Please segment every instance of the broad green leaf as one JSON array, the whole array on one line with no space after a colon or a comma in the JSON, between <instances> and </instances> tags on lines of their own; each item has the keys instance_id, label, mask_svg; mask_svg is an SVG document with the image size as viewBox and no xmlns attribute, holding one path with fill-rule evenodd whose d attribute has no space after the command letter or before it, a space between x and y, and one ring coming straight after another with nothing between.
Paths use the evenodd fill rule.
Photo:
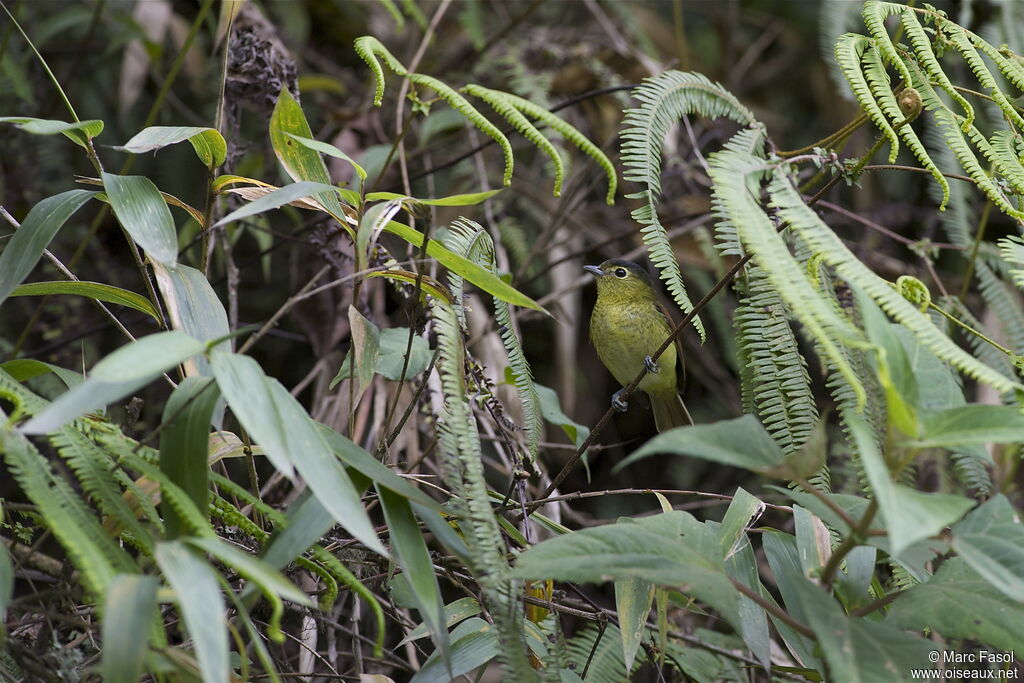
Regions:
<instances>
[{"instance_id":1,"label":"broad green leaf","mask_svg":"<svg viewBox=\"0 0 1024 683\"><path fill-rule=\"evenodd\" d=\"M615 596L624 656L624 664L627 671L632 669L636 653L640 646L654 597L655 588L653 584L636 577L615 581Z\"/></svg>"},{"instance_id":2,"label":"broad green leaf","mask_svg":"<svg viewBox=\"0 0 1024 683\"><path fill-rule=\"evenodd\" d=\"M1024 602L1024 528L1017 513L1004 495L998 494L966 516L962 521L953 527L951 545L967 563L982 577L1005 595L1019 602Z\"/></svg>"},{"instance_id":3,"label":"broad green leaf","mask_svg":"<svg viewBox=\"0 0 1024 683\"><path fill-rule=\"evenodd\" d=\"M886 623L898 628L922 631L926 629L936 631L947 639L961 639L980 642L1006 651L1019 649L1024 640L1024 604L1009 600L967 564L963 558L954 557L946 560L930 580L910 589L892 604L886 618Z\"/></svg>"},{"instance_id":4,"label":"broad green leaf","mask_svg":"<svg viewBox=\"0 0 1024 683\"><path fill-rule=\"evenodd\" d=\"M368 260L368 249L377 239L380 233L391 219L402 207L401 201L392 200L376 204L367 209L359 221L356 236L356 271L361 272L367 268Z\"/></svg>"},{"instance_id":5,"label":"broad green leaf","mask_svg":"<svg viewBox=\"0 0 1024 683\"><path fill-rule=\"evenodd\" d=\"M334 145L286 132L285 135L297 141L302 145L310 149L347 162L352 166L361 181L365 181L367 175L365 170L349 156Z\"/></svg>"},{"instance_id":6,"label":"broad green leaf","mask_svg":"<svg viewBox=\"0 0 1024 683\"><path fill-rule=\"evenodd\" d=\"M486 269L454 253L446 248L438 241L432 239L427 242L427 255L435 259L445 267L495 297L510 304L533 309L547 313L541 306ZM424 239L424 234L410 227L395 221L390 221L383 227L386 231L396 235L416 247L421 247Z\"/></svg>"},{"instance_id":7,"label":"broad green leaf","mask_svg":"<svg viewBox=\"0 0 1024 683\"><path fill-rule=\"evenodd\" d=\"M1024 442L1024 417L1017 407L971 404L947 409L939 412L923 415L921 437L905 445L917 448L939 447L946 448L956 446L995 443Z\"/></svg>"},{"instance_id":8,"label":"broad green leaf","mask_svg":"<svg viewBox=\"0 0 1024 683\"><path fill-rule=\"evenodd\" d=\"M795 600L799 603L807 624L817 635L820 648L828 665L832 679L846 683L875 683L879 681L895 681L908 680L911 669L931 668L928 657L929 653L936 649L935 644L896 628L867 619L847 617L831 595L801 576L796 576L793 582Z\"/></svg>"},{"instance_id":9,"label":"broad green leaf","mask_svg":"<svg viewBox=\"0 0 1024 683\"><path fill-rule=\"evenodd\" d=\"M203 352L205 348L202 343L181 332L169 331L146 336L113 352L96 364L85 381L69 390L20 428L22 432L28 434L40 434L52 432L72 420L90 411L98 409L131 394L172 368L194 355Z\"/></svg>"},{"instance_id":10,"label":"broad green leaf","mask_svg":"<svg viewBox=\"0 0 1024 683\"><path fill-rule=\"evenodd\" d=\"M545 420L560 427L562 430L577 447L581 446L589 436L591 430L586 426L575 422L564 413L561 407L559 398L556 392L551 388L535 383L534 387L539 401L542 415ZM507 367L505 373L508 384L515 384L511 368Z\"/></svg>"},{"instance_id":11,"label":"broad green leaf","mask_svg":"<svg viewBox=\"0 0 1024 683\"><path fill-rule=\"evenodd\" d=\"M738 593L726 576L718 538L710 529L687 513L675 511L636 520L622 517L617 523L586 529L543 541L520 554L512 576L528 579L548 579L583 582L600 582L638 578L660 586L681 587L715 608L738 629Z\"/></svg>"},{"instance_id":12,"label":"broad green leaf","mask_svg":"<svg viewBox=\"0 0 1024 683\"><path fill-rule=\"evenodd\" d=\"M740 595L738 608L739 618L739 632L744 642L758 661L765 667L770 665L771 638L766 611L763 607L744 595ZM758 563L751 545L744 534L740 543L730 547L727 552L725 564L727 574L730 578L743 584L773 604L774 600L761 584ZM726 519L719 528L719 537L722 544L733 534L726 528ZM741 520L750 503L741 500L738 515ZM714 522L705 523L714 529Z\"/></svg>"},{"instance_id":13,"label":"broad green leaf","mask_svg":"<svg viewBox=\"0 0 1024 683\"><path fill-rule=\"evenodd\" d=\"M295 474L292 450L299 446L290 442L290 435L267 387L267 379L258 363L252 358L215 349L209 354L212 370L222 393L240 423L251 435L256 443L262 446L268 458L276 470L289 478L294 478Z\"/></svg>"},{"instance_id":14,"label":"broad green leaf","mask_svg":"<svg viewBox=\"0 0 1024 683\"><path fill-rule=\"evenodd\" d=\"M795 537L780 531L766 530L761 536L763 550L780 595L788 613L799 622L808 624L808 615L800 601L797 583L803 581L801 565ZM789 647L797 656L799 661L803 666L814 669L820 669L821 665L816 654L815 642L773 616L771 620Z\"/></svg>"},{"instance_id":15,"label":"broad green leaf","mask_svg":"<svg viewBox=\"0 0 1024 683\"><path fill-rule=\"evenodd\" d=\"M281 569L307 550L324 536L334 525L333 518L308 488L296 502L289 507L287 515L288 521L284 526L276 526L273 534L261 554L262 560L275 569Z\"/></svg>"},{"instance_id":16,"label":"broad green leaf","mask_svg":"<svg viewBox=\"0 0 1024 683\"><path fill-rule=\"evenodd\" d=\"M377 327L360 313L355 307L350 305L348 311L348 316L351 334L351 343L347 358L355 357L355 375L357 382L354 394L356 404L372 380L377 362L379 351L379 331Z\"/></svg>"},{"instance_id":17,"label":"broad green leaf","mask_svg":"<svg viewBox=\"0 0 1024 683\"><path fill-rule=\"evenodd\" d=\"M429 364L433 354L427 341L419 335L413 334L411 348L408 346L409 334L408 328L399 327L380 329L379 349L376 372L390 380L397 381L401 378L405 354L409 347L410 353L405 372L405 379L413 378L425 371Z\"/></svg>"},{"instance_id":18,"label":"broad green leaf","mask_svg":"<svg viewBox=\"0 0 1024 683\"><path fill-rule=\"evenodd\" d=\"M379 347L375 370L379 374L390 380L396 381L400 378L409 336L408 328L387 328L379 330ZM426 369L432 357L432 353L426 340L417 335L413 335L410 358L405 376L407 380L415 377ZM331 383L331 389L339 382L351 376L351 354L346 354L341 367Z\"/></svg>"},{"instance_id":19,"label":"broad green leaf","mask_svg":"<svg viewBox=\"0 0 1024 683\"><path fill-rule=\"evenodd\" d=\"M482 619L472 618L457 626L450 634L451 645L448 666L436 652L428 659L424 665L411 679L411 683L448 683L458 677L482 666L500 654L500 645L492 626Z\"/></svg>"},{"instance_id":20,"label":"broad green leaf","mask_svg":"<svg viewBox=\"0 0 1024 683\"><path fill-rule=\"evenodd\" d=\"M209 505L208 466L207 456L211 421L220 393L212 378L187 377L173 391L164 408L159 448L160 470L185 492L200 511L206 511ZM173 539L187 531L187 525L179 516L174 506L162 499L161 510L168 539Z\"/></svg>"},{"instance_id":21,"label":"broad green leaf","mask_svg":"<svg viewBox=\"0 0 1024 683\"><path fill-rule=\"evenodd\" d=\"M407 579L421 617L428 626L432 639L441 653L442 658L447 660L449 656L448 633L445 626L444 606L432 561L423 536L408 500L385 487L377 485L376 490L388 529L392 551Z\"/></svg>"},{"instance_id":22,"label":"broad green leaf","mask_svg":"<svg viewBox=\"0 0 1024 683\"><path fill-rule=\"evenodd\" d=\"M274 190L254 200L234 211L215 223L212 227L217 227L250 216L281 207L299 199L312 196L322 202L323 197L331 192L336 198L338 188L332 185L315 182L300 181L290 184Z\"/></svg>"},{"instance_id":23,"label":"broad green leaf","mask_svg":"<svg viewBox=\"0 0 1024 683\"><path fill-rule=\"evenodd\" d=\"M81 383L85 378L78 373L53 364L47 363L32 359L16 359L0 364L0 369L9 374L16 382L23 382L28 379L52 372L69 388Z\"/></svg>"},{"instance_id":24,"label":"broad green leaf","mask_svg":"<svg viewBox=\"0 0 1024 683\"><path fill-rule=\"evenodd\" d=\"M295 181L310 181L331 186L331 180L326 167L318 152L300 143L291 136L313 139L312 133L300 106L286 87L282 87L270 121L269 132L272 145L276 155L290 177ZM348 228L344 212L335 187L333 190L320 193L315 197L324 207L343 227Z\"/></svg>"},{"instance_id":25,"label":"broad green leaf","mask_svg":"<svg viewBox=\"0 0 1024 683\"><path fill-rule=\"evenodd\" d=\"M188 537L183 539L184 542L211 555L221 562L233 568L246 579L262 587L264 591L272 593L297 604L312 607L313 603L309 596L289 581L279 572L261 559L240 550L234 546L218 538L208 538Z\"/></svg>"},{"instance_id":26,"label":"broad green leaf","mask_svg":"<svg viewBox=\"0 0 1024 683\"><path fill-rule=\"evenodd\" d=\"M89 140L98 136L103 131L104 125L103 120L89 120L70 123L56 120L49 120L27 117L0 117L0 123L9 123L26 132L41 135L51 135L60 133L82 147L86 147Z\"/></svg>"},{"instance_id":27,"label":"broad green leaf","mask_svg":"<svg viewBox=\"0 0 1024 683\"><path fill-rule=\"evenodd\" d=\"M387 555L361 502L360 497L341 463L331 450L316 425L301 406L278 381L265 376L259 365L249 357L214 350L211 355L213 371L228 403L244 427L264 449L274 466L289 477L297 470L335 520L367 547L383 555Z\"/></svg>"},{"instance_id":28,"label":"broad green leaf","mask_svg":"<svg viewBox=\"0 0 1024 683\"><path fill-rule=\"evenodd\" d=\"M171 266L154 263L153 270L172 328L185 332L203 343L227 338L230 333L228 318L223 305L207 279L201 271L182 264ZM195 356L184 364L187 376L213 376L206 356ZM227 339L218 347L224 350L231 350L231 340Z\"/></svg>"},{"instance_id":29,"label":"broad green leaf","mask_svg":"<svg viewBox=\"0 0 1024 683\"><path fill-rule=\"evenodd\" d=\"M155 150L187 140L191 143L198 157L205 165L216 167L224 163L227 150L225 140L216 129L205 127L152 126L142 130L134 136L123 146L113 147L119 150L139 154Z\"/></svg>"},{"instance_id":30,"label":"broad green leaf","mask_svg":"<svg viewBox=\"0 0 1024 683\"><path fill-rule=\"evenodd\" d=\"M111 582L105 600L102 623L102 660L101 665L102 679L108 683L136 683L142 675L153 618L156 613L157 603L156 594L158 583L156 577L151 576L120 574Z\"/></svg>"},{"instance_id":31,"label":"broad green leaf","mask_svg":"<svg viewBox=\"0 0 1024 683\"><path fill-rule=\"evenodd\" d=\"M806 509L798 505L794 505L793 509L795 533L799 557L803 571L803 575L808 576L823 567L831 554L831 537L822 520Z\"/></svg>"},{"instance_id":32,"label":"broad green leaf","mask_svg":"<svg viewBox=\"0 0 1024 683\"><path fill-rule=\"evenodd\" d=\"M712 424L681 427L659 434L618 464L613 471L618 471L622 468L652 454L664 453L697 457L719 463L748 469L767 475L783 462L784 454L755 416L749 414L737 419L719 421Z\"/></svg>"},{"instance_id":33,"label":"broad green leaf","mask_svg":"<svg viewBox=\"0 0 1024 683\"><path fill-rule=\"evenodd\" d=\"M445 628L450 628L456 624L480 613L481 609L479 602L473 598L467 597L458 599L444 606ZM405 643L425 637L430 634L426 623L419 623L399 644L401 645Z\"/></svg>"},{"instance_id":34,"label":"broad green leaf","mask_svg":"<svg viewBox=\"0 0 1024 683\"><path fill-rule=\"evenodd\" d=\"M837 572L836 591L843 600L848 611L870 603L874 598L869 591L874 575L877 556L877 549L872 546L858 546L850 551L844 559L845 570Z\"/></svg>"},{"instance_id":35,"label":"broad green leaf","mask_svg":"<svg viewBox=\"0 0 1024 683\"><path fill-rule=\"evenodd\" d=\"M102 176L103 184L112 209L120 224L152 260L167 265L174 265L177 258L177 236L174 222L166 201L156 186L149 178L142 176L122 176L104 172Z\"/></svg>"},{"instance_id":36,"label":"broad green leaf","mask_svg":"<svg viewBox=\"0 0 1024 683\"><path fill-rule=\"evenodd\" d=\"M228 683L230 671L225 606L215 571L210 564L180 541L171 541L158 544L154 556L164 576L175 592L186 630L196 653L202 680L206 683Z\"/></svg>"},{"instance_id":37,"label":"broad green leaf","mask_svg":"<svg viewBox=\"0 0 1024 683\"><path fill-rule=\"evenodd\" d=\"M66 294L83 296L96 300L128 307L147 314L159 322L160 318L153 304L145 297L132 291L105 284L80 280L78 281L57 281L37 282L19 285L10 293L11 297L24 296L59 295Z\"/></svg>"},{"instance_id":38,"label":"broad green leaf","mask_svg":"<svg viewBox=\"0 0 1024 683\"><path fill-rule=\"evenodd\" d=\"M318 423L313 423L336 456L347 466L358 472L372 481L389 489L395 493L426 508L437 511L442 509L439 503L421 491L406 479L398 475L361 447L329 427Z\"/></svg>"},{"instance_id":39,"label":"broad green leaf","mask_svg":"<svg viewBox=\"0 0 1024 683\"><path fill-rule=\"evenodd\" d=\"M436 206L467 206L479 204L503 191L500 189L482 192L452 195L439 198L415 198L391 192L378 192L368 193L365 198L366 201L395 200L409 201L425 205Z\"/></svg>"},{"instance_id":40,"label":"broad green leaf","mask_svg":"<svg viewBox=\"0 0 1024 683\"><path fill-rule=\"evenodd\" d=\"M921 492L893 482L889 469L863 417L851 411L846 411L844 419L861 455L861 461L888 532L892 555L899 557L903 550L918 541L937 534L947 526L960 519L973 504L972 500L960 495Z\"/></svg>"},{"instance_id":41,"label":"broad green leaf","mask_svg":"<svg viewBox=\"0 0 1024 683\"><path fill-rule=\"evenodd\" d=\"M720 540L723 557L727 557L739 550L740 546L749 545L746 533L749 526L755 523L764 511L766 507L764 503L740 487L737 487L729 506L721 523L720 532Z\"/></svg>"},{"instance_id":42,"label":"broad green leaf","mask_svg":"<svg viewBox=\"0 0 1024 683\"><path fill-rule=\"evenodd\" d=\"M79 189L75 189L43 199L34 206L13 236L4 242L3 250L0 254L0 304L4 301L16 287L27 277L54 236L69 218L87 201L98 193Z\"/></svg>"}]
</instances>

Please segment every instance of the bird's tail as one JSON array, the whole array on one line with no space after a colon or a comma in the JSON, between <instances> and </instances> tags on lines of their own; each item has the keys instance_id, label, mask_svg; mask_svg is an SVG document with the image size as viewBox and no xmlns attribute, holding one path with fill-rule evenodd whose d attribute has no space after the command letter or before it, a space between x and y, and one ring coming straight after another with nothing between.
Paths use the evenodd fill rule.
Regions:
<instances>
[{"instance_id":1,"label":"bird's tail","mask_svg":"<svg viewBox=\"0 0 1024 683\"><path fill-rule=\"evenodd\" d=\"M663 432L676 427L693 425L693 421L679 394L672 393L671 395L661 396L651 396L651 403L658 432Z\"/></svg>"}]
</instances>

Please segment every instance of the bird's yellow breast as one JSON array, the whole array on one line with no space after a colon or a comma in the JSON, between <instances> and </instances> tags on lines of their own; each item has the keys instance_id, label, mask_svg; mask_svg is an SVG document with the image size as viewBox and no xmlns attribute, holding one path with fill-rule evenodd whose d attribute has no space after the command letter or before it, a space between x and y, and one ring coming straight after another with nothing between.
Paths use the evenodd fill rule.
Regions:
<instances>
[{"instance_id":1,"label":"bird's yellow breast","mask_svg":"<svg viewBox=\"0 0 1024 683\"><path fill-rule=\"evenodd\" d=\"M601 360L618 382L625 386L641 371L645 356L651 356L672 331L655 301L602 302L600 296L591 316L590 337ZM676 349L674 344L669 346L656 362L660 372L646 374L638 388L650 394L663 395L674 394L676 390Z\"/></svg>"}]
</instances>

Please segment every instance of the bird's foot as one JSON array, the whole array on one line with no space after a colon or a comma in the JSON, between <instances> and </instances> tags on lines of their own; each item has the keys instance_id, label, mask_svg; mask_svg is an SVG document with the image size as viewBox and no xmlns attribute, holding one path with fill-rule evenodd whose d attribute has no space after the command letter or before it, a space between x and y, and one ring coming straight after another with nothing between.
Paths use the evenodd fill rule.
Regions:
<instances>
[{"instance_id":1,"label":"bird's foot","mask_svg":"<svg viewBox=\"0 0 1024 683\"><path fill-rule=\"evenodd\" d=\"M646 355L644 359L643 363L648 372L653 373L658 373L659 369L657 363L652 359L650 355Z\"/></svg>"},{"instance_id":2,"label":"bird's foot","mask_svg":"<svg viewBox=\"0 0 1024 683\"><path fill-rule=\"evenodd\" d=\"M622 393L623 393L624 389L620 389L620 390L614 393L611 399L611 404L613 408L619 412L626 412L628 408L627 402L619 398Z\"/></svg>"}]
</instances>

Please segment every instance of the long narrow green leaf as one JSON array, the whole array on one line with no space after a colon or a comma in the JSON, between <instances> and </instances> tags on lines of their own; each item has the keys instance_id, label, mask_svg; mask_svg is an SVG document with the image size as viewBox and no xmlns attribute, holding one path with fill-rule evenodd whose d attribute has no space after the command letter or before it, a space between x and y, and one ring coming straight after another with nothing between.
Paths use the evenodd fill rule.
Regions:
<instances>
[{"instance_id":1,"label":"long narrow green leaf","mask_svg":"<svg viewBox=\"0 0 1024 683\"><path fill-rule=\"evenodd\" d=\"M7 242L0 256L0 304L4 301L16 287L31 271L56 233L72 215L87 201L98 193L79 189L75 189L44 199L36 204L29 213L18 230Z\"/></svg>"},{"instance_id":2,"label":"long narrow green leaf","mask_svg":"<svg viewBox=\"0 0 1024 683\"><path fill-rule=\"evenodd\" d=\"M441 653L441 657L447 661L449 654L448 634L445 624L444 607L432 561L420 529L408 500L382 486L377 486L378 496L388 528L393 552L408 581L421 616L427 625L433 640Z\"/></svg>"},{"instance_id":3,"label":"long narrow green leaf","mask_svg":"<svg viewBox=\"0 0 1024 683\"><path fill-rule=\"evenodd\" d=\"M225 606L215 571L212 566L180 541L172 541L158 544L155 553L155 558L161 570L175 592L187 632L191 638L197 658L202 679L206 683L227 683L229 679L228 638L225 623Z\"/></svg>"},{"instance_id":4,"label":"long narrow green leaf","mask_svg":"<svg viewBox=\"0 0 1024 683\"><path fill-rule=\"evenodd\" d=\"M211 419L220 395L216 385L211 378L188 377L174 390L164 409L160 442L160 469L190 497L199 511L207 511L209 503L208 476L209 469L207 457ZM171 540L188 530L184 520L180 519L173 505L165 500L161 502L167 538Z\"/></svg>"},{"instance_id":5,"label":"long narrow green leaf","mask_svg":"<svg viewBox=\"0 0 1024 683\"><path fill-rule=\"evenodd\" d=\"M351 165L360 179L360 180L365 181L367 174L363 167L356 162L349 156L337 147L328 143L286 132L285 135L297 141L302 145L310 149L345 161Z\"/></svg>"},{"instance_id":6,"label":"long narrow green leaf","mask_svg":"<svg viewBox=\"0 0 1024 683\"><path fill-rule=\"evenodd\" d=\"M131 138L125 145L113 148L119 150L137 154L153 151L188 140L191 144L200 160L207 166L220 166L224 161L227 150L226 143L220 132L215 129L207 127L153 126L144 129Z\"/></svg>"},{"instance_id":7,"label":"long narrow green leaf","mask_svg":"<svg viewBox=\"0 0 1024 683\"><path fill-rule=\"evenodd\" d=\"M102 178L104 187L114 213L121 225L152 260L172 266L177 260L177 237L174 222L166 201L154 183L145 176L121 176L104 172Z\"/></svg>"},{"instance_id":8,"label":"long narrow green leaf","mask_svg":"<svg viewBox=\"0 0 1024 683\"><path fill-rule=\"evenodd\" d=\"M47 281L19 285L11 292L10 296L32 296L69 294L83 296L96 300L125 306L147 314L159 322L160 318L153 304L145 297L132 291L106 284L86 281Z\"/></svg>"},{"instance_id":9,"label":"long narrow green leaf","mask_svg":"<svg viewBox=\"0 0 1024 683\"><path fill-rule=\"evenodd\" d=\"M269 132L275 154L291 178L296 181L309 181L330 185L331 181L325 164L318 152L300 143L288 134L312 140L313 136L300 105L292 96L286 87L282 87L270 121ZM317 199L332 216L347 228L344 211L336 191L326 191L317 195Z\"/></svg>"},{"instance_id":10,"label":"long narrow green leaf","mask_svg":"<svg viewBox=\"0 0 1024 683\"><path fill-rule=\"evenodd\" d=\"M100 120L90 120L74 122L67 122L55 120L49 120L27 117L0 117L0 123L9 123L26 132L39 135L50 135L61 133L80 146L85 147L89 140L99 135L104 130L104 122Z\"/></svg>"},{"instance_id":11,"label":"long narrow green leaf","mask_svg":"<svg viewBox=\"0 0 1024 683\"><path fill-rule=\"evenodd\" d=\"M548 312L537 303L482 267L454 253L435 240L429 240L427 246L427 255L435 259L444 266L495 297L511 304L536 310L546 313ZM424 234L406 225L390 220L384 227L385 230L405 240L416 247L421 247L424 240Z\"/></svg>"},{"instance_id":12,"label":"long narrow green leaf","mask_svg":"<svg viewBox=\"0 0 1024 683\"><path fill-rule=\"evenodd\" d=\"M338 523L369 548L383 555L387 555L361 502L360 497L341 463L335 456L304 409L279 382L265 376L259 365L252 358L214 350L212 354L213 371L228 403L244 427L265 450L275 467L284 474L292 477L297 470Z\"/></svg>"},{"instance_id":13,"label":"long narrow green leaf","mask_svg":"<svg viewBox=\"0 0 1024 683\"><path fill-rule=\"evenodd\" d=\"M245 578L259 585L265 590L297 604L311 607L313 603L309 596L289 581L275 569L260 559L242 551L219 539L209 538L187 537L184 542L213 556L225 564L234 568Z\"/></svg>"},{"instance_id":14,"label":"long narrow green leaf","mask_svg":"<svg viewBox=\"0 0 1024 683\"><path fill-rule=\"evenodd\" d=\"M183 333L175 331L167 331L144 337L115 351L97 363L86 380L69 390L23 426L20 430L26 434L41 434L53 431L75 418L120 399L146 385L165 371L179 364L197 353L202 353L205 347L202 343Z\"/></svg>"},{"instance_id":15,"label":"long narrow green leaf","mask_svg":"<svg viewBox=\"0 0 1024 683\"><path fill-rule=\"evenodd\" d=\"M211 227L216 227L250 216L281 207L301 198L313 196L322 203L326 195L330 193L337 197L338 187L329 184L309 181L300 181L279 188L235 210L217 222Z\"/></svg>"},{"instance_id":16,"label":"long narrow green leaf","mask_svg":"<svg viewBox=\"0 0 1024 683\"><path fill-rule=\"evenodd\" d=\"M182 264L171 266L154 263L153 268L155 278L173 328L184 332L202 342L225 340L219 348L231 350L229 321L224 306L204 274L200 271ZM186 375L213 376L206 356L196 356L185 363Z\"/></svg>"},{"instance_id":17,"label":"long narrow green leaf","mask_svg":"<svg viewBox=\"0 0 1024 683\"><path fill-rule=\"evenodd\" d=\"M137 575L118 575L111 583L105 599L102 630L102 660L101 664L102 678L107 683L137 683L142 673L152 622L157 606L156 592L158 583L156 577Z\"/></svg>"}]
</instances>

